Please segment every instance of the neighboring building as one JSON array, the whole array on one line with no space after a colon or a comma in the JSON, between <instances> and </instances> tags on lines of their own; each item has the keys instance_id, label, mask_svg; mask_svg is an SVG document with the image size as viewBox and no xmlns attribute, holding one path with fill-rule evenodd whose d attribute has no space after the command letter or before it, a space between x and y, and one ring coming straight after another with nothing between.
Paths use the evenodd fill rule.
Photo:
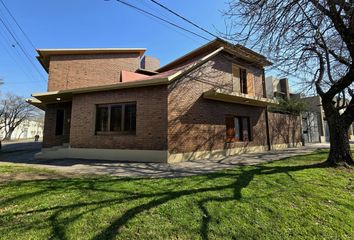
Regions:
<instances>
[{"instance_id":1,"label":"neighboring building","mask_svg":"<svg viewBox=\"0 0 354 240\"><path fill-rule=\"evenodd\" d=\"M318 135L318 142L329 142L329 130L322 104L320 96L314 96L310 97L306 97L302 99L308 104L309 108L309 113L303 116L303 122L305 122L304 131L310 141L313 137L315 140ZM352 124L348 131L349 139L354 140L354 128Z\"/></svg>"},{"instance_id":2,"label":"neighboring building","mask_svg":"<svg viewBox=\"0 0 354 240\"><path fill-rule=\"evenodd\" d=\"M303 137L306 143L315 143L319 142L321 143L329 141L329 131L321 101L321 98L318 96L313 96L307 97L300 98L308 104L308 111L301 114L302 121L301 126ZM299 99L301 94L295 94L291 92L287 78L277 78L273 76L268 76L265 81L267 98L275 98L291 99L295 98ZM354 140L354 128L352 125L349 130L349 138Z\"/></svg>"},{"instance_id":3,"label":"neighboring building","mask_svg":"<svg viewBox=\"0 0 354 240\"><path fill-rule=\"evenodd\" d=\"M279 78L272 76L268 76L265 80L266 88L266 92L267 98L271 98L269 99L276 98L288 99L293 98L300 98L300 95L298 94L291 93L291 91L289 85L288 78Z\"/></svg>"},{"instance_id":4,"label":"neighboring building","mask_svg":"<svg viewBox=\"0 0 354 240\"><path fill-rule=\"evenodd\" d=\"M321 110L319 99L321 98L315 98L312 97L308 98L303 98L304 101L308 103L309 109L305 112L301 114L302 123L301 123L302 135L306 143L310 143L325 142L326 140L325 136L323 110ZM301 94L295 94L291 92L287 78L277 78L273 76L267 76L266 79L266 89L268 98L280 98L288 100L291 99L299 99Z\"/></svg>"},{"instance_id":5,"label":"neighboring building","mask_svg":"<svg viewBox=\"0 0 354 240\"><path fill-rule=\"evenodd\" d=\"M43 137L43 128L44 122L43 124L44 119L39 118L37 119L25 120L17 127L15 129L11 136L11 140L31 139L34 139L37 134L40 138ZM0 132L1 139L5 138L5 132L3 128Z\"/></svg>"},{"instance_id":6,"label":"neighboring building","mask_svg":"<svg viewBox=\"0 0 354 240\"><path fill-rule=\"evenodd\" d=\"M266 111L268 105L275 104L275 100L266 98L264 68L271 64L265 57L239 45L232 45L219 38L161 67L157 59L150 57L144 57L145 49L46 49L38 50L39 55L38 59L49 74L48 85L48 92L35 94L28 102L46 111L42 153L36 156L44 158L78 158L157 162L174 162L195 159L216 158L247 151L262 151L270 149L287 147L300 142L299 123L292 123L285 114L270 113Z\"/></svg>"}]
</instances>

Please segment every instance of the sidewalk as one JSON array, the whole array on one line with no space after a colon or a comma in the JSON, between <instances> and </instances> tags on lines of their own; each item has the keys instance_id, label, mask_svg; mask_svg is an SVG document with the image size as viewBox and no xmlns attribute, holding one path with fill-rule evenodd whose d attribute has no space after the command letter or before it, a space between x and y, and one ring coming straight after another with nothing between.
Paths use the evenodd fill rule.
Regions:
<instances>
[{"instance_id":1,"label":"sidewalk","mask_svg":"<svg viewBox=\"0 0 354 240\"><path fill-rule=\"evenodd\" d=\"M50 160L36 160L29 158L25 161L21 160L22 157L17 156L13 158L10 156L1 156L0 163L11 163L34 167L38 167L61 171L71 174L100 175L122 176L137 177L173 177L188 176L208 173L224 169L229 169L238 166L253 165L277 160L292 156L308 154L318 149L328 148L330 144L310 144L306 146L298 148L292 148L276 151L271 151L259 153L250 153L232 156L226 158L221 160L203 160L184 162L172 164L160 163L128 163L99 160L66 159Z\"/></svg>"}]
</instances>

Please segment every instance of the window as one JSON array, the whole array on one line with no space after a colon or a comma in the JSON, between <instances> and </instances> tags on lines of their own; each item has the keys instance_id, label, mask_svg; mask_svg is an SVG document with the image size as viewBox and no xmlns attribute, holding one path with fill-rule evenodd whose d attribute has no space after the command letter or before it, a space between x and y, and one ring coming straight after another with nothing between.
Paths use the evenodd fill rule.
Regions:
<instances>
[{"instance_id":1,"label":"window","mask_svg":"<svg viewBox=\"0 0 354 240\"><path fill-rule=\"evenodd\" d=\"M242 69L241 67L240 72L240 85L241 93L247 94L248 93L247 88L247 74L246 69Z\"/></svg>"},{"instance_id":2,"label":"window","mask_svg":"<svg viewBox=\"0 0 354 240\"><path fill-rule=\"evenodd\" d=\"M237 65L233 64L232 66L233 84L233 90L234 92L238 92L246 94L248 93L247 86L247 73L246 69L238 67Z\"/></svg>"},{"instance_id":3,"label":"window","mask_svg":"<svg viewBox=\"0 0 354 240\"><path fill-rule=\"evenodd\" d=\"M96 133L130 133L135 132L136 128L136 103L123 103L121 104L115 104L97 105L96 110Z\"/></svg>"},{"instance_id":4,"label":"window","mask_svg":"<svg viewBox=\"0 0 354 240\"><path fill-rule=\"evenodd\" d=\"M55 134L58 135L63 135L64 125L64 118L65 116L64 109L57 109L56 116L56 123Z\"/></svg>"},{"instance_id":5,"label":"window","mask_svg":"<svg viewBox=\"0 0 354 240\"><path fill-rule=\"evenodd\" d=\"M226 119L226 141L228 142L243 141L251 141L251 137L250 122L249 117L243 117L227 116Z\"/></svg>"}]
</instances>

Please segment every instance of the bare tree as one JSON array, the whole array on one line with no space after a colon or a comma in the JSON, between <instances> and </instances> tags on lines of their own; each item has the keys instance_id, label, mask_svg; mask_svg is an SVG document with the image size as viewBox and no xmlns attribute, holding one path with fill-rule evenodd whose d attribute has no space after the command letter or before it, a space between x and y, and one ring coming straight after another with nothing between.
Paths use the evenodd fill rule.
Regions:
<instances>
[{"instance_id":1,"label":"bare tree","mask_svg":"<svg viewBox=\"0 0 354 240\"><path fill-rule=\"evenodd\" d=\"M228 25L227 38L245 44L265 54L275 63L274 67L283 72L296 76L302 85L315 90L322 100L322 104L328 124L330 133L330 152L326 162L330 165L354 165L349 143L348 130L354 119L354 104L353 91L354 69L353 63L354 51L354 0L349 0L230 0L225 15Z\"/></svg>"},{"instance_id":2,"label":"bare tree","mask_svg":"<svg viewBox=\"0 0 354 240\"><path fill-rule=\"evenodd\" d=\"M34 107L28 104L22 97L12 94L7 94L4 99L1 100L1 106L3 109L3 114L1 118L3 123L2 125L5 132L5 136L4 139L6 140L10 140L11 136L14 131L23 121L28 120L33 116L34 112Z\"/></svg>"}]
</instances>

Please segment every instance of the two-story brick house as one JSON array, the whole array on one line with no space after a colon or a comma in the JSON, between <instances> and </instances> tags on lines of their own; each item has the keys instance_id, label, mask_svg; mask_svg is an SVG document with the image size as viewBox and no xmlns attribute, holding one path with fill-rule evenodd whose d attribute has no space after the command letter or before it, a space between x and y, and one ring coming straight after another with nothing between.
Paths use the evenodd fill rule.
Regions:
<instances>
[{"instance_id":1,"label":"two-story brick house","mask_svg":"<svg viewBox=\"0 0 354 240\"><path fill-rule=\"evenodd\" d=\"M48 85L48 92L35 94L28 102L46 111L42 153L36 156L43 158L76 158L155 162L175 162L193 159L216 158L247 151L260 151L288 146L291 139L299 142L300 130L288 131L286 115L266 112L268 105L276 102L266 98L264 68L271 64L265 57L239 45L232 45L220 39L216 39L162 67L157 59L144 56L145 49L62 49L38 50L39 55L38 59L49 74Z\"/></svg>"}]
</instances>

